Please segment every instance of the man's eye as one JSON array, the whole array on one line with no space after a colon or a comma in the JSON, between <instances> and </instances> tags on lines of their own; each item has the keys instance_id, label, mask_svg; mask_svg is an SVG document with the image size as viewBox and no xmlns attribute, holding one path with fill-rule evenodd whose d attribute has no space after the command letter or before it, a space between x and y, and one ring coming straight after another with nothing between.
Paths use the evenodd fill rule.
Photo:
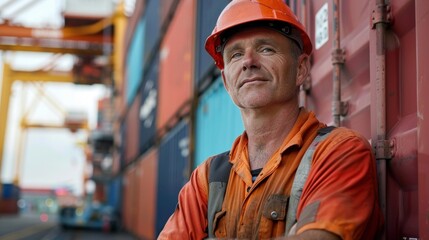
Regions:
<instances>
[{"instance_id":1,"label":"man's eye","mask_svg":"<svg viewBox=\"0 0 429 240\"><path fill-rule=\"evenodd\" d=\"M261 52L266 53L270 53L274 51L272 48L268 48L266 47L267 48L262 48Z\"/></svg>"},{"instance_id":2,"label":"man's eye","mask_svg":"<svg viewBox=\"0 0 429 240\"><path fill-rule=\"evenodd\" d=\"M240 57L243 55L241 53L237 52L232 54L231 55L231 59L235 59Z\"/></svg>"}]
</instances>

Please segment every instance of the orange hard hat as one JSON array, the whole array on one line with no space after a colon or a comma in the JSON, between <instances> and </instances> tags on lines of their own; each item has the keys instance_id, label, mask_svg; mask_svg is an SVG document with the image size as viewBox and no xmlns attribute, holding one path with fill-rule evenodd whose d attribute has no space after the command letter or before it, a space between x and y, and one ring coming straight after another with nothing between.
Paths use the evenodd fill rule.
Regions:
<instances>
[{"instance_id":1,"label":"orange hard hat","mask_svg":"<svg viewBox=\"0 0 429 240\"><path fill-rule=\"evenodd\" d=\"M285 35L289 37L300 45L303 52L310 55L312 51L312 43L303 25L299 21L290 8L281 0L232 0L221 13L218 19L215 27L211 35L206 39L205 48L215 61L218 68L222 70L224 66L222 54L223 41L224 41L222 34L238 26L258 24L262 23L277 24L281 24L292 27ZM291 34L294 30L297 34Z\"/></svg>"}]
</instances>

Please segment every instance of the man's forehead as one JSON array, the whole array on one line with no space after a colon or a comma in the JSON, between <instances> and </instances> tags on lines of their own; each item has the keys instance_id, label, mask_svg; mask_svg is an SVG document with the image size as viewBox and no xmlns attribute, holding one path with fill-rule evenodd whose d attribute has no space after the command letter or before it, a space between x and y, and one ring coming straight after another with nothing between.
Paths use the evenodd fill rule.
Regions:
<instances>
[{"instance_id":1,"label":"man's forehead","mask_svg":"<svg viewBox=\"0 0 429 240\"><path fill-rule=\"evenodd\" d=\"M228 36L228 37L225 41L224 45L224 49L233 47L241 44L245 41L253 41L256 43L271 43L276 41L274 40L280 39L288 41L288 38L274 30L270 28L266 27L261 27L250 27L238 30L234 33Z\"/></svg>"}]
</instances>

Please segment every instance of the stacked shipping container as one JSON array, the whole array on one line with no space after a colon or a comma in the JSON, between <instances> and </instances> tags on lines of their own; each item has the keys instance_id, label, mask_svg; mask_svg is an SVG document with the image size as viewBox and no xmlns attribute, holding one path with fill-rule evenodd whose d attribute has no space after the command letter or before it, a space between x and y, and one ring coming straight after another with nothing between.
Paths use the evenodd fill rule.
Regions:
<instances>
[{"instance_id":1,"label":"stacked shipping container","mask_svg":"<svg viewBox=\"0 0 429 240\"><path fill-rule=\"evenodd\" d=\"M429 238L429 223L425 220L429 210L429 171L427 121L422 114L429 111L423 87L427 87L427 71L423 64L429 59L429 49L423 44L429 40L428 34L423 26L429 15L429 3L422 0L389 0L389 7L376 6L377 0L351 1L332 1L322 0L300 1L287 1L307 27L315 47L312 57L312 67L310 83L301 96L302 104L316 112L320 119L330 125L336 122L331 109L337 110L342 125L358 130L373 143L379 166L381 202L386 214L386 230L385 239ZM212 60L204 50L205 39L210 33L220 12L229 0L149 0L139 6L144 9L136 10L129 33L126 80L127 91L122 97L127 104L125 109L117 112L122 114L119 121L123 133L117 133L124 152L116 151L119 171L122 181L124 226L142 239L154 239L175 207L179 190L189 177L190 171L203 162L208 156L228 150L234 140L243 130L239 112L223 88L222 82ZM379 85L385 75L385 100ZM376 31L378 23L388 26L387 30ZM331 56L334 52L335 65L340 63L339 72L333 64ZM384 32L385 41L378 42L380 32ZM385 136L379 132L380 125L385 128ZM377 59L385 59L385 66L380 64ZM383 9L388 11L386 16L381 15Z\"/></svg>"}]
</instances>

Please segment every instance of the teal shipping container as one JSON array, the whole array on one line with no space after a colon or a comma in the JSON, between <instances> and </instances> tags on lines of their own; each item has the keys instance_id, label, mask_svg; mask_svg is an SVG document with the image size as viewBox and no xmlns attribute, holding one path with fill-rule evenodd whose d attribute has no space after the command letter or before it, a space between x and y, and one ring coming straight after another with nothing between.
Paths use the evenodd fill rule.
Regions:
<instances>
[{"instance_id":1,"label":"teal shipping container","mask_svg":"<svg viewBox=\"0 0 429 240\"><path fill-rule=\"evenodd\" d=\"M130 105L136 94L143 78L144 71L143 65L144 47L145 23L144 19L140 19L137 25L129 47L127 58L126 71L126 100L127 105Z\"/></svg>"},{"instance_id":2,"label":"teal shipping container","mask_svg":"<svg viewBox=\"0 0 429 240\"><path fill-rule=\"evenodd\" d=\"M207 157L229 150L237 136L239 136L244 130L239 109L233 102L224 88L221 78L218 78L204 93L199 100L196 116L195 145L195 159L194 163L195 167L202 163Z\"/></svg>"}]
</instances>

